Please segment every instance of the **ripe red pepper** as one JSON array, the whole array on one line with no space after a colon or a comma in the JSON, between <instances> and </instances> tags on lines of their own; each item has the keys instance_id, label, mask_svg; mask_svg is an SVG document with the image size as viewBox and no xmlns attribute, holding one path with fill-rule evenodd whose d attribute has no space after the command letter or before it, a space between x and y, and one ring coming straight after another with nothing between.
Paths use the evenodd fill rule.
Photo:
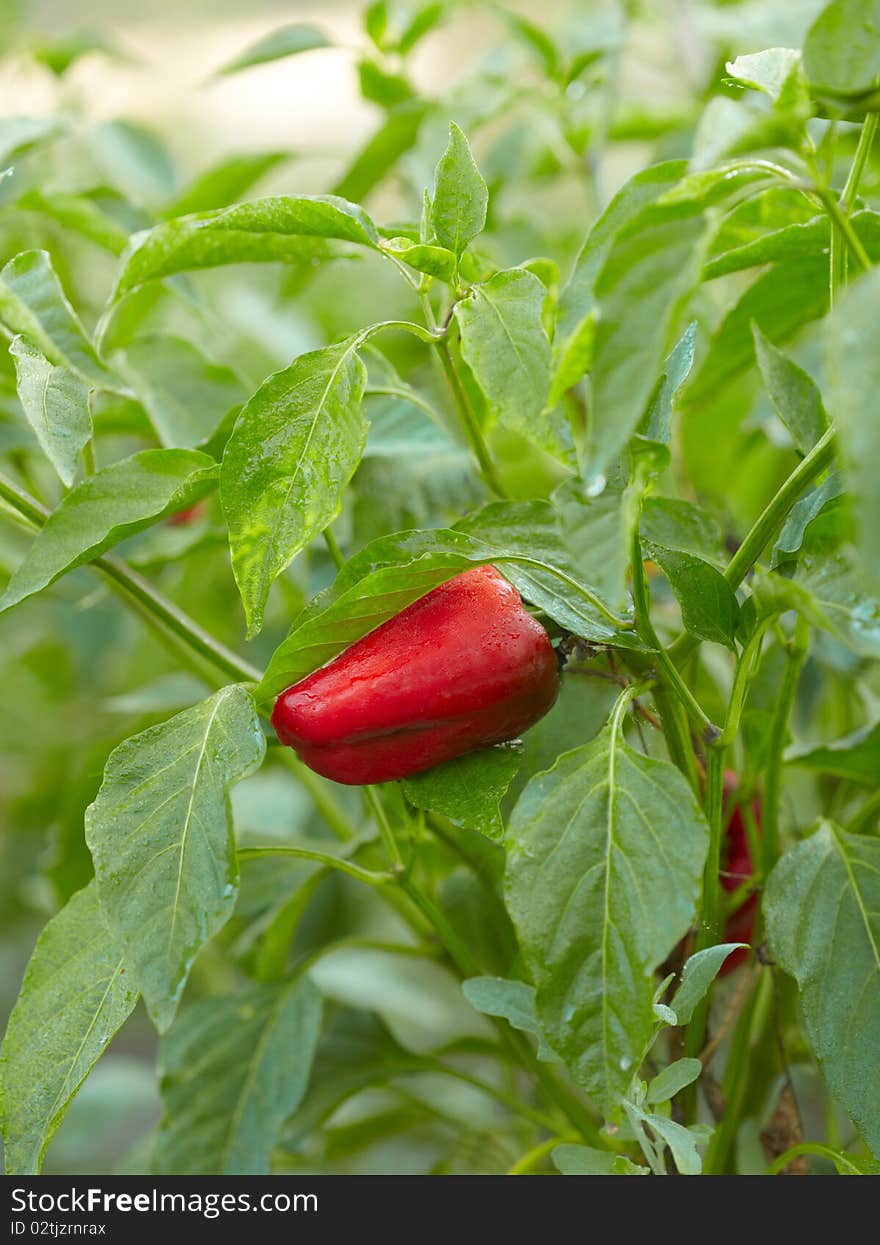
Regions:
<instances>
[{"instance_id":1,"label":"ripe red pepper","mask_svg":"<svg viewBox=\"0 0 880 1245\"><path fill-rule=\"evenodd\" d=\"M722 888L727 893L734 892L753 876L754 868L742 806L737 804L725 830L725 857L722 861L720 880ZM758 907L759 895L754 891L727 918L723 938L725 942L752 942ZM719 974L726 976L748 960L751 951L743 947L731 953L726 959ZM737 786L737 775L727 770L724 781L725 798L733 797ZM759 830L761 825L761 807L758 799L752 802L752 812Z\"/></svg>"},{"instance_id":2,"label":"ripe red pepper","mask_svg":"<svg viewBox=\"0 0 880 1245\"><path fill-rule=\"evenodd\" d=\"M559 682L556 655L546 631L523 607L517 592L492 566L480 566L447 581L349 647L329 663L280 694L271 718L280 741L292 747L311 769L338 782L355 785L400 779L463 754L514 738L548 712L557 695Z\"/></svg>"}]
</instances>

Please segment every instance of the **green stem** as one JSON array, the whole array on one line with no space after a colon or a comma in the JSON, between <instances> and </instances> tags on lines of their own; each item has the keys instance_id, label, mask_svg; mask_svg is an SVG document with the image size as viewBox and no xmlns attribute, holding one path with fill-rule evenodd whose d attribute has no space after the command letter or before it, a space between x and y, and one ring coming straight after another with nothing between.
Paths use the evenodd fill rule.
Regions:
<instances>
[{"instance_id":1,"label":"green stem","mask_svg":"<svg viewBox=\"0 0 880 1245\"><path fill-rule=\"evenodd\" d=\"M850 250L864 271L869 271L872 265L871 261L848 216L842 211L834 194L829 188L822 186L816 186L815 191L832 222L845 240Z\"/></svg>"},{"instance_id":2,"label":"green stem","mask_svg":"<svg viewBox=\"0 0 880 1245\"><path fill-rule=\"evenodd\" d=\"M792 507L805 490L833 461L835 432L833 428L829 428L812 449L800 462L762 512L749 531L725 570L724 577L734 590L738 587L752 568L769 542L777 535Z\"/></svg>"},{"instance_id":3,"label":"green stem","mask_svg":"<svg viewBox=\"0 0 880 1245\"><path fill-rule=\"evenodd\" d=\"M395 320L390 320L376 323L365 328L355 335L354 342L355 349L364 344L372 337L382 332L390 330L407 332L427 344L436 344L442 341L444 334L432 331L414 322Z\"/></svg>"},{"instance_id":4,"label":"green stem","mask_svg":"<svg viewBox=\"0 0 880 1245\"><path fill-rule=\"evenodd\" d=\"M323 531L323 536L329 552L338 571L344 566L345 560L337 542L331 530L328 528Z\"/></svg>"},{"instance_id":5,"label":"green stem","mask_svg":"<svg viewBox=\"0 0 880 1245\"><path fill-rule=\"evenodd\" d=\"M862 127L856 151L850 171L839 201L841 210L848 215L851 211L855 201L863 172L875 137L880 116L877 112L872 112L867 115Z\"/></svg>"},{"instance_id":6,"label":"green stem","mask_svg":"<svg viewBox=\"0 0 880 1245\"><path fill-rule=\"evenodd\" d=\"M814 1142L804 1142L796 1145L787 1150L770 1164L764 1174L768 1176L775 1176L784 1170L792 1160L800 1156L814 1156L827 1158L833 1163L836 1169L842 1166L849 1168L848 1175L865 1175L855 1164L848 1162L847 1156L823 1144Z\"/></svg>"},{"instance_id":7,"label":"green stem","mask_svg":"<svg viewBox=\"0 0 880 1245\"><path fill-rule=\"evenodd\" d=\"M278 749L278 754L292 771L300 785L305 789L328 826L341 841L348 841L354 839L358 832L336 799L328 782L306 766L291 749L285 746Z\"/></svg>"},{"instance_id":8,"label":"green stem","mask_svg":"<svg viewBox=\"0 0 880 1245\"><path fill-rule=\"evenodd\" d=\"M176 606L157 589L116 555L109 554L93 559L90 565L114 582L130 597L138 602L169 630L187 643L191 648L212 665L237 681L258 682L262 677L259 671L224 645ZM6 476L0 475L0 497L38 527L42 527L51 513Z\"/></svg>"},{"instance_id":9,"label":"green stem","mask_svg":"<svg viewBox=\"0 0 880 1245\"><path fill-rule=\"evenodd\" d=\"M601 1144L597 1128L586 1109L568 1089L557 1080L549 1066L539 1061L527 1039L520 1033L514 1030L502 1019L490 1018L501 1040L540 1085L549 1098L556 1104L581 1135ZM463 940L458 935L441 909L406 876L401 876L398 885L431 924L453 963L463 978L481 975L482 969Z\"/></svg>"},{"instance_id":10,"label":"green stem","mask_svg":"<svg viewBox=\"0 0 880 1245\"><path fill-rule=\"evenodd\" d=\"M685 776L697 796L701 795L700 777L689 733L687 716L680 702L666 686L658 685L654 689L653 696L662 724L667 747L671 760Z\"/></svg>"},{"instance_id":11,"label":"green stem","mask_svg":"<svg viewBox=\"0 0 880 1245\"><path fill-rule=\"evenodd\" d=\"M756 1014L760 1013L758 1006L762 992L766 993L766 974L761 978L758 990L752 989L734 1029L727 1060L722 1087L725 1105L724 1115L711 1139L704 1162L703 1173L707 1175L718 1174L725 1169L728 1154L738 1129L743 1100L748 1080Z\"/></svg>"},{"instance_id":12,"label":"green stem","mask_svg":"<svg viewBox=\"0 0 880 1245\"><path fill-rule=\"evenodd\" d=\"M395 877L404 874L405 866L394 833L389 821L379 793L374 786L363 786L364 794L377 823L384 846L391 862Z\"/></svg>"},{"instance_id":13,"label":"green stem","mask_svg":"<svg viewBox=\"0 0 880 1245\"><path fill-rule=\"evenodd\" d=\"M395 880L395 875L389 872L379 872L365 869L345 859L320 850L290 845L281 844L265 847L250 847L238 849L237 855L240 860L248 860L271 856L286 856L319 863L329 868L336 869L361 882L374 887L387 885Z\"/></svg>"},{"instance_id":14,"label":"green stem","mask_svg":"<svg viewBox=\"0 0 880 1245\"><path fill-rule=\"evenodd\" d=\"M717 747L725 748L732 745L739 731L741 717L749 685L754 674L760 656L764 635L771 622L775 620L775 615L768 615L758 623L737 661L725 725L716 743Z\"/></svg>"},{"instance_id":15,"label":"green stem","mask_svg":"<svg viewBox=\"0 0 880 1245\"><path fill-rule=\"evenodd\" d=\"M507 498L507 493L497 474L496 469L472 405L457 371L453 357L448 344L440 339L437 346L438 356L455 402L465 434L477 461L482 478L491 491L501 498Z\"/></svg>"},{"instance_id":16,"label":"green stem","mask_svg":"<svg viewBox=\"0 0 880 1245\"><path fill-rule=\"evenodd\" d=\"M719 731L703 711L659 640L650 617L650 593L644 567L638 525L635 527L632 543L632 574L633 594L637 633L653 650L652 655L660 668L662 676L687 712L702 731L706 742L711 742L718 737Z\"/></svg>"},{"instance_id":17,"label":"green stem","mask_svg":"<svg viewBox=\"0 0 880 1245\"><path fill-rule=\"evenodd\" d=\"M432 406L429 401L414 389L391 385L368 385L365 390L365 396L381 396L394 397L407 402L423 410L435 424L442 427L442 422L436 411Z\"/></svg>"},{"instance_id":18,"label":"green stem","mask_svg":"<svg viewBox=\"0 0 880 1245\"><path fill-rule=\"evenodd\" d=\"M833 462L835 431L830 427L812 449L801 461L758 517L724 571L724 577L734 590L738 588L761 555L767 544L777 535L789 512L804 491ZM669 656L677 664L689 656L699 642L691 633L682 633L668 649Z\"/></svg>"},{"instance_id":19,"label":"green stem","mask_svg":"<svg viewBox=\"0 0 880 1245\"><path fill-rule=\"evenodd\" d=\"M150 610L168 629L176 634L207 660L234 680L257 683L262 679L262 672L229 649L177 607L148 581L130 568L117 555L107 555L96 559L91 564L117 583L133 598Z\"/></svg>"},{"instance_id":20,"label":"green stem","mask_svg":"<svg viewBox=\"0 0 880 1245\"><path fill-rule=\"evenodd\" d=\"M553 1136L548 1139L537 1144L524 1154L508 1171L507 1175L526 1175L531 1173L542 1164L543 1160L560 1144L566 1139L558 1136Z\"/></svg>"},{"instance_id":21,"label":"green stem","mask_svg":"<svg viewBox=\"0 0 880 1245\"><path fill-rule=\"evenodd\" d=\"M467 978L481 975L481 968L464 941L458 935L443 912L428 895L421 891L407 876L400 876L399 885L415 906L425 917L433 928L462 977Z\"/></svg>"},{"instance_id":22,"label":"green stem","mask_svg":"<svg viewBox=\"0 0 880 1245\"><path fill-rule=\"evenodd\" d=\"M765 881L779 856L779 825L783 756L794 699L809 644L809 624L798 615L793 637L787 645L786 662L774 709L768 741L762 809L761 862L761 876Z\"/></svg>"},{"instance_id":23,"label":"green stem","mask_svg":"<svg viewBox=\"0 0 880 1245\"><path fill-rule=\"evenodd\" d=\"M554 1132L559 1128L557 1120L486 1081L439 1059L432 1059L430 1062L436 1071L452 1077L479 1090L508 1108L511 1112L520 1116L538 1127ZM556 1137L555 1142L561 1140Z\"/></svg>"}]
</instances>

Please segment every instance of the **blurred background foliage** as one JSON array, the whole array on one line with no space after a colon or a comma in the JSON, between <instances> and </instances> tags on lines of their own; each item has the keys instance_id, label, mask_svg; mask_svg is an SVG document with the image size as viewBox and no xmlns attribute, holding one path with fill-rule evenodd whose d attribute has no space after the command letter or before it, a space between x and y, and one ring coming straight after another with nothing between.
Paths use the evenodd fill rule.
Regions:
<instances>
[{"instance_id":1,"label":"blurred background foliage","mask_svg":"<svg viewBox=\"0 0 880 1245\"><path fill-rule=\"evenodd\" d=\"M541 6L485 3L390 4L387 24L350 0L275 4L249 0L142 0L137 6L90 0L1 5L0 167L15 157L15 175L0 183L0 263L25 248L48 249L69 296L91 330L110 288L126 233L167 216L271 193L339 193L366 204L380 222L413 222L453 118L468 134L491 191L489 224L479 246L497 267L550 256L563 280L591 223L628 175L653 161L689 155L715 132L700 121L708 100L717 111L740 95L724 77L727 58L773 45L799 46L821 0L692 3L687 0L546 0ZM0 620L3 707L0 723L0 1012L9 1012L38 929L92 873L81 825L113 745L206 693L192 676L84 568ZM394 1083L395 1071L437 1040L478 1045L487 1030L441 967L375 950L342 947L319 962L314 978L338 1007L341 1050L324 1043L308 1105L315 1123L332 1113L345 1068L366 1069L394 1084L354 1096L321 1135L286 1137L290 1166L336 1171L502 1171L521 1151L514 1124L500 1132L482 1094L424 1070ZM190 380L184 358L147 381L172 416L194 402L232 407L293 357L374 320L418 315L414 296L389 265L361 255L344 263L236 266L151 286L115 324L110 347L139 368L132 332L178 335L222 370ZM485 498L461 448L444 430L388 397L371 399L369 447L334 531L348 553L387 531L445 525ZM163 525L126 542L123 554L217 635L263 665L295 612L334 572L322 546L297 559L273 593L265 634L248 647L215 498L186 526ZM733 369L728 381L685 412L680 432L685 464L725 535L735 537L791 468L785 435L751 376ZM158 1109L152 1030L139 1010L84 1087L48 1154L45 1171L142 1170ZM279 915L291 890L306 886L311 864L247 864L238 914L219 939L232 953L224 958L212 944L200 959L188 994L224 989ZM856 702L849 692L858 658L825 637L805 670L798 721L818 723L824 739L843 735L880 708L876 672ZM234 790L239 837L322 832L322 815L277 761ZM336 874L322 878L295 939L301 951L356 933L382 939L398 932L384 909ZM606 715L614 689L570 690L530 740L521 782L564 748L589 737ZM12 359L0 350L0 454L49 505L59 489L18 410ZM233 74L216 73L256 40L290 21L321 31L325 46ZM135 403L104 397L94 412L108 461L142 447L145 417ZM487 929L467 875L452 871L444 899L461 920L483 921L471 936L486 946L510 933L501 920ZM420 347L406 340L389 347L390 361L444 404L445 396ZM544 466L525 444L507 447L508 484L531 496ZM747 278L739 274L703 288L697 314L711 329ZM745 725L757 737L773 699L772 671L763 667ZM0 579L17 566L29 536L0 523ZM758 1143L763 1104L754 1103L752 1154L745 1138L744 1169L764 1167ZM805 822L817 798L812 777L791 775ZM345 1026L345 1008L367 1005L381 1016ZM358 819L358 797L341 788L334 797ZM843 168L853 148L845 132L836 150ZM863 194L878 190L876 165L864 176ZM711 714L713 683L700 690Z\"/></svg>"}]
</instances>

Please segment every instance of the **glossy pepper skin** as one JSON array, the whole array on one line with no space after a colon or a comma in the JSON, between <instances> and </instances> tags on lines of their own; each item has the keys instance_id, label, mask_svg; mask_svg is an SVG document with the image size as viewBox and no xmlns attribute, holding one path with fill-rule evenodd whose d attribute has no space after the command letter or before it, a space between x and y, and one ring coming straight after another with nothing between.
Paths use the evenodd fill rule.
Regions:
<instances>
[{"instance_id":1,"label":"glossy pepper skin","mask_svg":"<svg viewBox=\"0 0 880 1245\"><path fill-rule=\"evenodd\" d=\"M720 879L722 889L728 893L734 892L753 876L754 871L745 819L741 805L737 805L727 823ZM724 930L723 941L752 943L760 896L754 891L728 916ZM726 959L718 975L727 975L746 962L751 954L747 948L733 951ZM738 784L737 775L731 771L726 771L724 778L725 799L733 797ZM759 830L761 826L761 807L758 799L752 802L752 813Z\"/></svg>"},{"instance_id":2,"label":"glossy pepper skin","mask_svg":"<svg viewBox=\"0 0 880 1245\"><path fill-rule=\"evenodd\" d=\"M323 776L348 785L376 783L405 777L469 752L512 739L544 715L556 699L559 682L556 655L545 629L525 610L515 589L491 566L479 566L445 582L345 650L331 662L283 692L276 701L271 721L281 742L293 747L305 764Z\"/></svg>"}]
</instances>

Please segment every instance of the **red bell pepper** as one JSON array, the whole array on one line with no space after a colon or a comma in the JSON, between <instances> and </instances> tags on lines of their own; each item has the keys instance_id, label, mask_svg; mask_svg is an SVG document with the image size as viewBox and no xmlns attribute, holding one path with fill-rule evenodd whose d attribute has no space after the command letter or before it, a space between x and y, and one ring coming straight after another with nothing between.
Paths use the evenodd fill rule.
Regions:
<instances>
[{"instance_id":1,"label":"red bell pepper","mask_svg":"<svg viewBox=\"0 0 880 1245\"><path fill-rule=\"evenodd\" d=\"M754 868L742 805L737 804L725 830L725 854L720 875L721 888L728 893L736 891L753 876ZM723 938L725 942L752 942L758 907L759 895L754 891L727 917ZM719 974L727 975L748 960L751 951L743 948L732 952L726 959ZM737 775L727 770L724 781L725 797L734 796L737 785ZM752 802L752 812L759 830L761 823L761 807L758 799Z\"/></svg>"},{"instance_id":2,"label":"red bell pepper","mask_svg":"<svg viewBox=\"0 0 880 1245\"><path fill-rule=\"evenodd\" d=\"M284 691L276 701L271 721L281 742L293 747L308 767L337 782L354 785L396 780L457 757L514 738L548 712L556 697L559 683L556 655L545 629L525 610L515 589L492 566L479 566L447 581L359 640L326 665Z\"/></svg>"}]
</instances>

